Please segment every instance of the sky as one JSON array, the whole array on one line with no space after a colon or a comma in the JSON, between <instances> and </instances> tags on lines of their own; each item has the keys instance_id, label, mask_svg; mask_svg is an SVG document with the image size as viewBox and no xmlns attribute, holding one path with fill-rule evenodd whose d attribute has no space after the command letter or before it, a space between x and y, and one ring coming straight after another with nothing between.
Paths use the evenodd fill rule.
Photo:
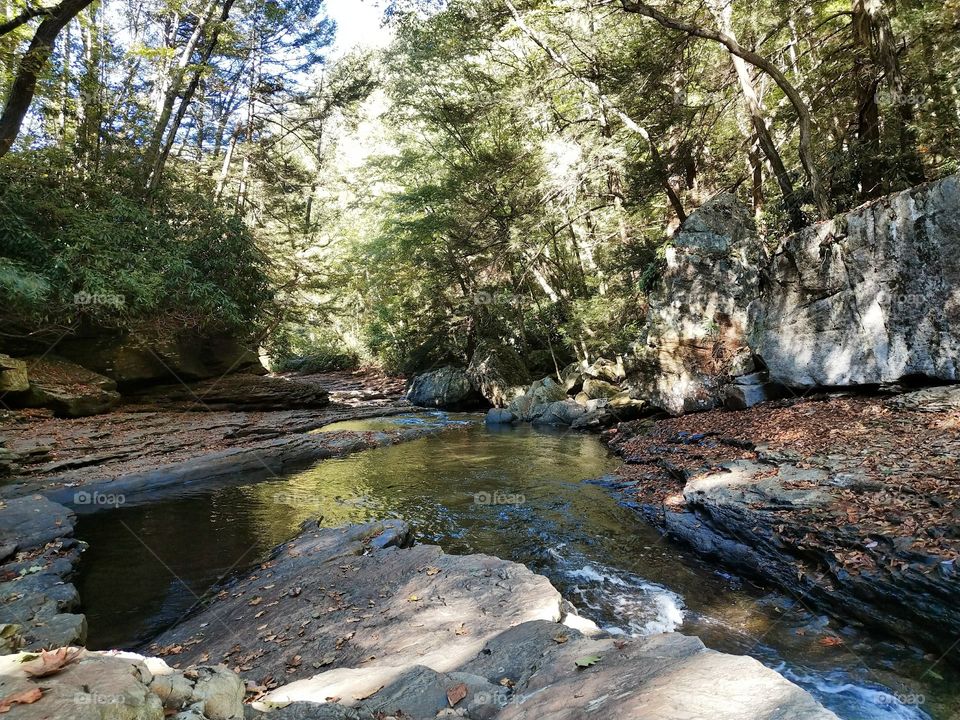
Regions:
<instances>
[{"instance_id":1,"label":"sky","mask_svg":"<svg viewBox=\"0 0 960 720\"><path fill-rule=\"evenodd\" d=\"M337 22L337 35L331 55L334 58L341 56L356 46L370 47L381 47L388 41L389 31L382 26L383 0L326 0L327 15Z\"/></svg>"}]
</instances>

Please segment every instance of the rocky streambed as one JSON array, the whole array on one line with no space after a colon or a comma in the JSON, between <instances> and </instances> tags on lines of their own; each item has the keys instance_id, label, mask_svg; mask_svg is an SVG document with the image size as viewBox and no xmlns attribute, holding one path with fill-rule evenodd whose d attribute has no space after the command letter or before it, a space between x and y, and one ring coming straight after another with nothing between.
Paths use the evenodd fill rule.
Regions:
<instances>
[{"instance_id":1,"label":"rocky streambed","mask_svg":"<svg viewBox=\"0 0 960 720\"><path fill-rule=\"evenodd\" d=\"M202 466L188 460L189 473L169 483L159 475L96 479L96 464L67 477L40 477L20 490L48 484L54 493L99 492L127 487L131 497L123 505L79 507L78 540L70 536L76 517L65 509L32 513L52 520L30 548L20 542L7 575L6 607L31 582L49 590L21 630L20 639L31 647L71 643L64 634L53 641L37 632L84 621L70 579L78 584L96 648L106 622L122 626L125 615L150 615L168 624L190 609L212 583L219 586L191 616L140 651L163 657L173 668L222 663L242 676L261 710L296 717L372 717L400 710L413 717L439 701L445 712L476 717L638 717L830 717L784 676L800 683L845 718L925 717L916 703L903 702L931 686L912 682L912 652L818 615L815 611L711 570L697 558L668 546L600 485L582 483L616 468L592 436L490 427L437 415L335 424L321 433L295 432L296 444L327 449L267 473L241 463L242 474L229 476L230 451L243 457L244 447L214 449L211 482L198 482ZM927 701L936 718L949 717L949 692ZM141 633L130 628L108 645L130 647ZM185 689L173 703L178 711L200 702ZM710 647L762 660L705 650L700 642L671 630L702 635ZM277 694L292 682L314 688L291 697ZM85 540L91 542L76 576L75 563ZM334 530L343 523L368 523L364 530ZM10 506L49 501L21 495ZM148 595L164 606L158 611L143 603ZM144 678L136 659L120 658ZM483 673L483 657L497 666ZM301 520L322 519L298 530ZM386 521L403 517L411 527ZM331 457L310 468L311 459Z\"/></svg>"}]
</instances>

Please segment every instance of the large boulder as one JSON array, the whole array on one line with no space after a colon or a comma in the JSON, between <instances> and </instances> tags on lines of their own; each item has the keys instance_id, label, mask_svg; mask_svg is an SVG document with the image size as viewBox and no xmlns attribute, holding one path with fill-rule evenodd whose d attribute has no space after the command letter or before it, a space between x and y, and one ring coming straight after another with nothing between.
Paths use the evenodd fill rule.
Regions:
<instances>
[{"instance_id":1,"label":"large boulder","mask_svg":"<svg viewBox=\"0 0 960 720\"><path fill-rule=\"evenodd\" d=\"M117 385L114 380L86 369L57 356L27 357L30 376L29 388L23 399L23 404L29 407L44 407L52 409L58 417L80 417L99 414L109 411L120 401L120 395L116 390Z\"/></svg>"},{"instance_id":2,"label":"large boulder","mask_svg":"<svg viewBox=\"0 0 960 720\"><path fill-rule=\"evenodd\" d=\"M475 352L466 370L466 374L471 383L487 400L493 407L502 408L516 397L522 395L529 381L529 373L517 351L511 346L504 344L498 345L483 343Z\"/></svg>"},{"instance_id":3,"label":"large boulder","mask_svg":"<svg viewBox=\"0 0 960 720\"><path fill-rule=\"evenodd\" d=\"M785 238L779 245L768 268L768 287L751 309L753 350L764 359L772 380L792 387L873 384L895 381L906 376L919 375L950 381L960 379L960 178L956 175L887 197Z\"/></svg>"},{"instance_id":4,"label":"large boulder","mask_svg":"<svg viewBox=\"0 0 960 720\"><path fill-rule=\"evenodd\" d=\"M485 405L483 396L475 389L464 369L448 366L416 376L413 380L407 393L407 399L415 406L458 410L472 409Z\"/></svg>"},{"instance_id":5,"label":"large boulder","mask_svg":"<svg viewBox=\"0 0 960 720\"><path fill-rule=\"evenodd\" d=\"M266 370L261 363L257 354L233 338L225 336L208 336L186 332L174 337L154 337L149 334L110 336L84 337L65 340L58 345L57 351L69 360L114 380L122 387L217 378L232 373L246 373L265 374Z\"/></svg>"},{"instance_id":6,"label":"large boulder","mask_svg":"<svg viewBox=\"0 0 960 720\"><path fill-rule=\"evenodd\" d=\"M534 424L560 426L570 426L588 411L572 399L568 399L536 406L530 421Z\"/></svg>"},{"instance_id":7,"label":"large boulder","mask_svg":"<svg viewBox=\"0 0 960 720\"><path fill-rule=\"evenodd\" d=\"M517 418L526 422L530 421L536 413L538 407L566 400L567 394L565 388L552 378L546 377L531 384L524 394L516 398L509 404L507 409Z\"/></svg>"},{"instance_id":8,"label":"large boulder","mask_svg":"<svg viewBox=\"0 0 960 720\"><path fill-rule=\"evenodd\" d=\"M4 354L0 354L0 393L21 392L28 390L29 386L27 364L22 360L16 359Z\"/></svg>"},{"instance_id":9,"label":"large boulder","mask_svg":"<svg viewBox=\"0 0 960 720\"><path fill-rule=\"evenodd\" d=\"M650 297L647 343L638 350L639 378L632 381L655 405L673 414L713 408L723 403L722 389L728 376L746 373L754 370L748 342L748 307L760 294L760 269L763 253L750 210L739 202L734 195L724 193L713 198L687 218L666 253L666 266L660 286Z\"/></svg>"}]
</instances>

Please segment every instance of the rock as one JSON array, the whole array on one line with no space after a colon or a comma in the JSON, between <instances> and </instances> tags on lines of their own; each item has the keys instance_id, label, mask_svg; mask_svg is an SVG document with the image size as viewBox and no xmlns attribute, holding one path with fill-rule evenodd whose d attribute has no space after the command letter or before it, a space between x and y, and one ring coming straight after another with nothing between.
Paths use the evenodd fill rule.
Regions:
<instances>
[{"instance_id":1,"label":"rock","mask_svg":"<svg viewBox=\"0 0 960 720\"><path fill-rule=\"evenodd\" d=\"M737 410L746 409L775 398L777 394L773 393L773 386L768 383L758 384L749 384L733 383L725 386L722 391L725 406L730 409Z\"/></svg>"},{"instance_id":2,"label":"rock","mask_svg":"<svg viewBox=\"0 0 960 720\"><path fill-rule=\"evenodd\" d=\"M22 360L13 358L8 355L0 354L0 393L14 393L26 391L29 387L27 363Z\"/></svg>"},{"instance_id":3,"label":"rock","mask_svg":"<svg viewBox=\"0 0 960 720\"><path fill-rule=\"evenodd\" d=\"M322 383L310 377L288 377L260 376L253 374L236 374L194 383L157 386L127 393L130 400L158 407L175 406L179 410L188 411L231 410L254 411L313 409L326 407L329 403L328 392Z\"/></svg>"},{"instance_id":4,"label":"rock","mask_svg":"<svg viewBox=\"0 0 960 720\"><path fill-rule=\"evenodd\" d=\"M602 635L593 623L565 615L567 605L547 580L516 564L484 556L448 556L432 545L373 550L369 541L386 529L401 535L399 520L332 530L313 525L182 625L164 634L156 643L180 646L175 660L187 663L194 655L245 658L251 680L270 676L290 682L265 694L253 706L275 720L371 720L390 717L423 720L436 717L511 718L594 717L631 718L710 717L767 720L772 717L826 720L831 717L807 693L752 659L707 651L699 640L673 633L623 642ZM150 683L160 697L185 696L188 690L170 691L177 683L158 677ZM215 618L230 617L235 635L215 629ZM595 666L579 669L575 661L587 655L601 656ZM311 591L291 597L287 590L293 581ZM283 643L264 642L264 638L283 636Z\"/></svg>"},{"instance_id":5,"label":"rock","mask_svg":"<svg viewBox=\"0 0 960 720\"><path fill-rule=\"evenodd\" d=\"M948 412L960 410L960 385L932 387L900 395L887 400L884 404L891 409L924 412Z\"/></svg>"},{"instance_id":6,"label":"rock","mask_svg":"<svg viewBox=\"0 0 960 720\"><path fill-rule=\"evenodd\" d=\"M618 417L604 407L589 411L578 417L571 424L572 429L594 430L611 426L618 422Z\"/></svg>"},{"instance_id":7,"label":"rock","mask_svg":"<svg viewBox=\"0 0 960 720\"><path fill-rule=\"evenodd\" d=\"M700 557L720 560L732 570L784 589L790 597L806 597L808 606L831 612L845 623L857 622L930 649L939 656L947 652L955 639L941 629L960 625L960 608L955 601L957 579L930 570L937 563L926 556L895 544L911 545L912 538L887 539L871 534L855 541L843 504L835 500L840 488L856 488L857 478L840 478L827 470L809 466L792 454L761 451L759 459L725 463L726 471L708 471L692 475L684 487L682 507L672 507L663 514L667 534L690 545ZM885 566L903 564L898 571L875 571L868 564L859 572L848 572L836 555L838 548L861 545L868 537L880 538L886 549L868 552Z\"/></svg>"},{"instance_id":8,"label":"rock","mask_svg":"<svg viewBox=\"0 0 960 720\"><path fill-rule=\"evenodd\" d=\"M449 366L414 377L406 397L412 404L423 407L429 407L455 410L472 409L480 406L484 403L484 399L473 386L465 370Z\"/></svg>"},{"instance_id":9,"label":"rock","mask_svg":"<svg viewBox=\"0 0 960 720\"><path fill-rule=\"evenodd\" d=\"M600 358L593 363L585 367L582 371L584 376L605 381L612 384L618 384L626 378L626 371L623 362L623 358L618 356L616 361Z\"/></svg>"},{"instance_id":10,"label":"rock","mask_svg":"<svg viewBox=\"0 0 960 720\"><path fill-rule=\"evenodd\" d=\"M546 377L531 384L524 394L511 402L507 409L516 417L522 421L527 422L531 421L538 406L544 406L554 402L564 401L567 396L566 391L552 378Z\"/></svg>"},{"instance_id":11,"label":"rock","mask_svg":"<svg viewBox=\"0 0 960 720\"><path fill-rule=\"evenodd\" d=\"M529 373L517 351L511 345L501 344L481 343L475 352L466 370L466 375L474 388L495 408L505 407L516 397L523 394L529 381Z\"/></svg>"},{"instance_id":12,"label":"rock","mask_svg":"<svg viewBox=\"0 0 960 720\"><path fill-rule=\"evenodd\" d=\"M116 382L109 378L98 374L56 356L47 356L25 358L30 367L30 380L29 389L21 402L28 407L50 407L58 417L80 417L105 413L119 403L120 395L116 390Z\"/></svg>"},{"instance_id":13,"label":"rock","mask_svg":"<svg viewBox=\"0 0 960 720\"><path fill-rule=\"evenodd\" d=\"M240 677L223 666L216 667L200 667L195 671L196 679L190 697L186 702L210 720L241 720L244 716L243 702L245 694L244 684Z\"/></svg>"},{"instance_id":14,"label":"rock","mask_svg":"<svg viewBox=\"0 0 960 720\"><path fill-rule=\"evenodd\" d=\"M637 353L637 368L630 380L654 405L674 414L713 408L722 403L721 390L725 376L753 371L752 356L749 347L749 306L760 294L760 268L763 254L750 211L731 194L720 194L692 213L681 227L667 251L667 265L660 284L650 298L647 342Z\"/></svg>"},{"instance_id":15,"label":"rock","mask_svg":"<svg viewBox=\"0 0 960 720\"><path fill-rule=\"evenodd\" d=\"M417 664L442 673L456 671L466 659L474 656L488 640L507 627L538 618L557 622L562 616L560 595L546 579L517 564L482 555L448 556L435 546L377 549L372 541L384 532L407 527L401 521L385 521L338 529L319 529L315 524L273 554L269 569L257 569L231 586L230 594L217 600L156 640L158 646L180 645L184 650L174 658L181 663L199 662L203 656L221 657L238 644L237 657L263 649L248 676L254 680L270 673L293 683L271 694L275 700L322 702L327 697L356 697L385 686ZM263 625L279 633L283 627L302 627L306 632L283 644L262 643ZM231 617L232 633L223 633L216 618ZM311 589L293 598L287 592L292 585ZM255 595L263 598L263 604L249 605ZM300 663L292 667L288 661L299 654Z\"/></svg>"},{"instance_id":16,"label":"rock","mask_svg":"<svg viewBox=\"0 0 960 720\"><path fill-rule=\"evenodd\" d=\"M493 408L487 412L485 419L485 424L490 425L499 425L512 423L515 419L514 415L509 410Z\"/></svg>"},{"instance_id":17,"label":"rock","mask_svg":"<svg viewBox=\"0 0 960 720\"><path fill-rule=\"evenodd\" d=\"M743 385L761 385L769 382L769 373L765 369L734 377L733 380L734 384Z\"/></svg>"},{"instance_id":18,"label":"rock","mask_svg":"<svg viewBox=\"0 0 960 720\"><path fill-rule=\"evenodd\" d=\"M255 353L232 338L221 336L204 336L185 331L176 337L157 338L146 335L124 335L109 337L83 337L63 340L57 347L59 353L73 362L115 380L122 388L167 382L185 382L220 377L227 374L240 373L265 374L266 370Z\"/></svg>"},{"instance_id":19,"label":"rock","mask_svg":"<svg viewBox=\"0 0 960 720\"><path fill-rule=\"evenodd\" d=\"M14 545L17 550L24 551L41 548L48 543L72 534L76 516L71 510L40 495L36 495L5 500L0 511L0 545Z\"/></svg>"},{"instance_id":20,"label":"rock","mask_svg":"<svg viewBox=\"0 0 960 720\"><path fill-rule=\"evenodd\" d=\"M16 618L16 642L9 638L8 644L30 650L82 643L86 637L86 618L75 612L81 604L75 586L67 582L85 546L69 538L74 529L75 516L72 511L41 496L27 496L6 501L0 511L0 544L25 554L25 560L15 555L0 566L0 572L9 579L0 582L0 602L5 618Z\"/></svg>"},{"instance_id":21,"label":"rock","mask_svg":"<svg viewBox=\"0 0 960 720\"><path fill-rule=\"evenodd\" d=\"M535 406L530 420L533 424L563 426L570 425L587 412L585 408L572 400L563 400Z\"/></svg>"},{"instance_id":22,"label":"rock","mask_svg":"<svg viewBox=\"0 0 960 720\"><path fill-rule=\"evenodd\" d=\"M46 720L50 718L61 718L73 720L164 720L164 710L160 699L149 690L147 682L151 675L141 663L116 657L81 650L79 660L66 666L62 671L42 679L42 697L33 704L15 706L10 716L19 720ZM37 687L38 683L28 677L22 668L21 655L0 656L0 697Z\"/></svg>"},{"instance_id":23,"label":"rock","mask_svg":"<svg viewBox=\"0 0 960 720\"><path fill-rule=\"evenodd\" d=\"M576 638L545 648L542 656L536 659L528 681L515 689L511 700L496 718L504 720L576 720L593 717L615 720L695 718L710 718L714 720L743 720L754 718L793 720L836 720L836 716L822 707L806 692L752 658L744 656L728 656L705 648L699 639L673 632L630 640ZM596 657L595 664L578 668L578 659Z\"/></svg>"},{"instance_id":24,"label":"rock","mask_svg":"<svg viewBox=\"0 0 960 720\"><path fill-rule=\"evenodd\" d=\"M578 392L582 387L584 379L584 372L585 363L575 362L566 366L560 373L561 379L561 385L568 394Z\"/></svg>"},{"instance_id":25,"label":"rock","mask_svg":"<svg viewBox=\"0 0 960 720\"><path fill-rule=\"evenodd\" d=\"M41 681L42 697L33 704L16 706L12 716L26 720L46 720L50 718L69 718L73 720L161 720L171 716L193 720L242 720L244 716L244 687L238 676L223 666L190 668L183 671L174 670L161 660L123 652L92 652L76 648L77 659ZM38 683L27 676L22 667L22 655L0 656L0 697L35 687Z\"/></svg>"},{"instance_id":26,"label":"rock","mask_svg":"<svg viewBox=\"0 0 960 720\"><path fill-rule=\"evenodd\" d=\"M888 383L914 374L947 381L960 381L960 262L960 176L955 175L872 202L830 221L814 225L784 239L777 248L767 270L769 288L751 305L753 351L762 357L774 381L791 387L836 386Z\"/></svg>"},{"instance_id":27,"label":"rock","mask_svg":"<svg viewBox=\"0 0 960 720\"><path fill-rule=\"evenodd\" d=\"M583 391L589 399L606 398L611 398L618 394L621 390L619 387L603 380L589 378L583 382Z\"/></svg>"}]
</instances>

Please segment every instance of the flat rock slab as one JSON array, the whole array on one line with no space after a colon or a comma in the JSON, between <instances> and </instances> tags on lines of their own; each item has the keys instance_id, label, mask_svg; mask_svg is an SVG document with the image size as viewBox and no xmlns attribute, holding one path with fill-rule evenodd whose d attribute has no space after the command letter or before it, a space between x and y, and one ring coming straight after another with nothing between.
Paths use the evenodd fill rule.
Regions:
<instances>
[{"instance_id":1,"label":"flat rock slab","mask_svg":"<svg viewBox=\"0 0 960 720\"><path fill-rule=\"evenodd\" d=\"M891 409L934 413L960 411L960 385L948 385L946 386L931 387L903 394L887 400L884 404Z\"/></svg>"},{"instance_id":2,"label":"flat rock slab","mask_svg":"<svg viewBox=\"0 0 960 720\"><path fill-rule=\"evenodd\" d=\"M29 550L38 548L58 538L72 534L75 516L69 509L42 496L34 495L3 501L0 505L0 546L12 544L19 550Z\"/></svg>"},{"instance_id":3,"label":"flat rock slab","mask_svg":"<svg viewBox=\"0 0 960 720\"><path fill-rule=\"evenodd\" d=\"M507 627L534 619L561 620L561 596L547 579L518 564L483 555L448 556L435 546L423 545L402 549L408 530L403 522L388 521L339 529L320 529L315 526L281 548L255 572L226 589L205 609L156 640L151 650L180 662L224 662L252 680L287 682L316 675L320 669L427 666L441 672L453 670L476 655L486 641ZM327 695L338 694L333 681Z\"/></svg>"},{"instance_id":4,"label":"flat rock slab","mask_svg":"<svg viewBox=\"0 0 960 720\"><path fill-rule=\"evenodd\" d=\"M593 623L564 612L565 603L549 581L518 564L483 555L449 556L433 545L406 547L410 531L402 521L386 521L330 530L310 526L253 573L225 589L207 607L161 637L150 649L173 663L223 662L248 679L248 685L261 695L252 706L272 720L373 720L386 717L414 719L455 716L478 720L497 718L678 718L835 720L835 716L819 706L807 693L751 658L726 656L706 649L698 639L674 633L632 640L604 637Z\"/></svg>"},{"instance_id":5,"label":"flat rock slab","mask_svg":"<svg viewBox=\"0 0 960 720\"><path fill-rule=\"evenodd\" d=\"M515 688L498 720L575 720L594 717L606 720L737 720L754 719L775 720L835 720L836 716L822 707L806 692L752 658L727 655L706 649L699 639L675 633L666 633L625 642L612 639L576 638L546 649L525 685ZM595 663L582 668L585 662Z\"/></svg>"}]
</instances>

